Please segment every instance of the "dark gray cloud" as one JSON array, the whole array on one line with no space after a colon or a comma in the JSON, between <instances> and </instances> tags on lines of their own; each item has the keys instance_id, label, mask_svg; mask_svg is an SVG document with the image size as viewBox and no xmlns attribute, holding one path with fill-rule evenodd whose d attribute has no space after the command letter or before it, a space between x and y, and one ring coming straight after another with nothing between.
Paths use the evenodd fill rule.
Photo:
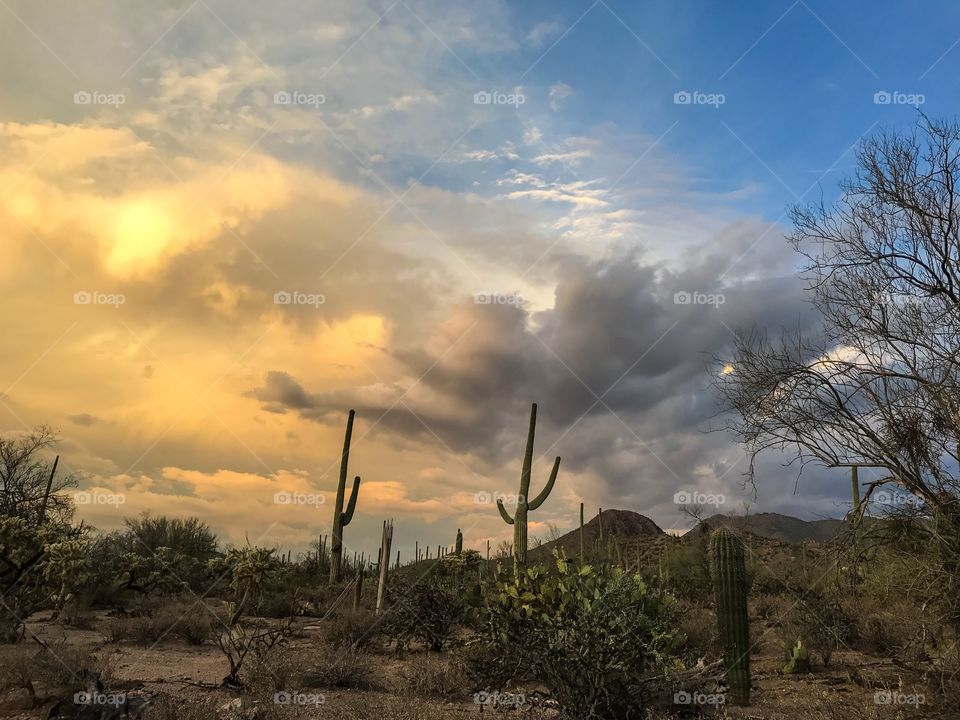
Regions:
<instances>
[{"instance_id":1,"label":"dark gray cloud","mask_svg":"<svg viewBox=\"0 0 960 720\"><path fill-rule=\"evenodd\" d=\"M566 470L592 477L599 486L578 491L615 499L619 506L667 510L677 487L736 488L746 467L732 437L710 432L717 409L707 368L710 358L730 353L735 330L757 326L775 333L784 328L812 329L816 322L796 275L753 280L749 272L732 283L720 277L736 249L715 250L727 263L710 254L694 259L679 272L643 263L633 255L595 264L572 256L557 261L555 306L536 313L517 306L459 303L447 321L436 326L428 340L392 352L408 380L389 393L371 393L367 388L325 391L308 387L281 370L270 371L262 385L249 392L270 412L293 412L322 423L352 407L373 424L377 435L399 441L448 448L491 470L520 457L529 403L539 402L538 455L562 454ZM722 296L722 303L697 304L710 294Z\"/></svg>"}]
</instances>

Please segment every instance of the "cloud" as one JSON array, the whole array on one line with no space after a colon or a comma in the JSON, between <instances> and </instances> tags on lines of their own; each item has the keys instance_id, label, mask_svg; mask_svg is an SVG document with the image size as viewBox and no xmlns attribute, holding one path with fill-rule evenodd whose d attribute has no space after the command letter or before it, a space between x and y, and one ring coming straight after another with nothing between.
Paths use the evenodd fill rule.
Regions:
<instances>
[{"instance_id":1,"label":"cloud","mask_svg":"<svg viewBox=\"0 0 960 720\"><path fill-rule=\"evenodd\" d=\"M539 47L560 34L563 28L560 20L555 20L544 21L536 24L529 32L526 37L528 43L535 47Z\"/></svg>"},{"instance_id":2,"label":"cloud","mask_svg":"<svg viewBox=\"0 0 960 720\"><path fill-rule=\"evenodd\" d=\"M102 422L100 418L88 413L80 413L78 414L68 415L67 419L74 424L84 427L89 427Z\"/></svg>"},{"instance_id":3,"label":"cloud","mask_svg":"<svg viewBox=\"0 0 960 720\"><path fill-rule=\"evenodd\" d=\"M573 88L565 83L559 82L550 87L549 92L549 104L552 111L558 112L562 107L566 100L573 96L574 92Z\"/></svg>"}]
</instances>

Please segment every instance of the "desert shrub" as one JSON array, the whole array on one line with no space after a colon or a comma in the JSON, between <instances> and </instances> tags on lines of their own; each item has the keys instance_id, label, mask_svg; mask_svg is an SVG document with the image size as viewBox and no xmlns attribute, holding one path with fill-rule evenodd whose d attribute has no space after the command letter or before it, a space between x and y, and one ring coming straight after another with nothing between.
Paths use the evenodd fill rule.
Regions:
<instances>
[{"instance_id":1,"label":"desert shrub","mask_svg":"<svg viewBox=\"0 0 960 720\"><path fill-rule=\"evenodd\" d=\"M465 619L466 605L458 592L446 588L441 581L430 575L417 581L411 581L401 577L393 578L387 588L387 609L381 625L383 636L396 643L398 649L405 649L411 641L421 642L431 650L439 651L451 640L456 626Z\"/></svg>"},{"instance_id":2,"label":"desert shrub","mask_svg":"<svg viewBox=\"0 0 960 720\"><path fill-rule=\"evenodd\" d=\"M468 690L465 670L460 660L449 656L431 653L411 655L401 672L404 690L413 692L417 696L455 697L464 695Z\"/></svg>"},{"instance_id":3,"label":"desert shrub","mask_svg":"<svg viewBox=\"0 0 960 720\"><path fill-rule=\"evenodd\" d=\"M787 643L793 643L799 639L812 651L820 656L824 666L829 666L833 653L841 647L848 647L857 638L857 627L855 618L835 594L811 591L797 601L782 622L782 639Z\"/></svg>"},{"instance_id":4,"label":"desert shrub","mask_svg":"<svg viewBox=\"0 0 960 720\"><path fill-rule=\"evenodd\" d=\"M228 662L229 670L222 683L226 687L245 688L243 672L247 659L252 659L254 665L261 665L266 662L267 657L292 636L294 631L292 620L288 619L284 622L271 624L262 620L251 622L238 622L229 626L215 634L216 643Z\"/></svg>"},{"instance_id":5,"label":"desert shrub","mask_svg":"<svg viewBox=\"0 0 960 720\"><path fill-rule=\"evenodd\" d=\"M326 624L325 639L335 646L347 646L357 649L368 648L379 640L381 634L380 625L381 618L371 611L367 610L347 610L329 619Z\"/></svg>"},{"instance_id":6,"label":"desert shrub","mask_svg":"<svg viewBox=\"0 0 960 720\"><path fill-rule=\"evenodd\" d=\"M8 664L1 668L0 676L14 678L17 685L23 687L38 683L49 689L71 692L85 688L87 677L94 675L106 683L112 677L113 667L109 656L98 656L87 647L70 645L65 642L60 642L44 648L19 648Z\"/></svg>"},{"instance_id":7,"label":"desert shrub","mask_svg":"<svg viewBox=\"0 0 960 720\"><path fill-rule=\"evenodd\" d=\"M758 618L772 625L779 625L784 617L789 613L796 601L792 597L784 595L773 595L761 594L750 600L752 610Z\"/></svg>"},{"instance_id":8,"label":"desert shrub","mask_svg":"<svg viewBox=\"0 0 960 720\"><path fill-rule=\"evenodd\" d=\"M131 618L117 617L111 617L104 620L101 629L108 642L117 643L127 640L132 639L134 636Z\"/></svg>"},{"instance_id":9,"label":"desert shrub","mask_svg":"<svg viewBox=\"0 0 960 720\"><path fill-rule=\"evenodd\" d=\"M369 658L354 649L344 646L339 647L324 646L311 657L310 665L299 674L299 684L306 687L324 689L339 688L362 689L371 689L376 687L373 678L373 669Z\"/></svg>"},{"instance_id":10,"label":"desert shrub","mask_svg":"<svg viewBox=\"0 0 960 720\"><path fill-rule=\"evenodd\" d=\"M684 640L684 647L696 656L716 655L719 651L716 615L713 611L688 603L678 604L677 616L677 626Z\"/></svg>"},{"instance_id":11,"label":"desert shrub","mask_svg":"<svg viewBox=\"0 0 960 720\"><path fill-rule=\"evenodd\" d=\"M86 603L77 599L70 599L65 604L59 615L59 619L64 624L76 628L86 630L93 629L96 625L96 615L88 608Z\"/></svg>"},{"instance_id":12,"label":"desert shrub","mask_svg":"<svg viewBox=\"0 0 960 720\"><path fill-rule=\"evenodd\" d=\"M282 589L272 589L263 594L256 605L255 610L258 615L269 618L280 618L296 616L301 614L300 599L299 593L296 588L284 588Z\"/></svg>"},{"instance_id":13,"label":"desert shrub","mask_svg":"<svg viewBox=\"0 0 960 720\"><path fill-rule=\"evenodd\" d=\"M254 693L274 693L299 688L302 684L304 674L308 671L313 652L308 655L301 651L287 648L284 652L273 652L254 658L253 662L244 668L242 673L243 685Z\"/></svg>"},{"instance_id":14,"label":"desert shrub","mask_svg":"<svg viewBox=\"0 0 960 720\"><path fill-rule=\"evenodd\" d=\"M659 568L660 579L663 586L679 597L695 602L703 600L711 586L708 555L701 543L694 542L682 543L665 546L660 559Z\"/></svg>"},{"instance_id":15,"label":"desert shrub","mask_svg":"<svg viewBox=\"0 0 960 720\"><path fill-rule=\"evenodd\" d=\"M579 567L554 550L555 568L534 565L518 576L501 572L481 589L478 634L464 657L468 671L477 686L502 688L505 681L536 680L547 685L565 716L623 718L640 716L656 688L648 686L649 678L660 677L680 664L676 654L683 639L675 628L675 600L667 592L649 589L639 574L626 574L617 567L600 572L589 566Z\"/></svg>"},{"instance_id":16,"label":"desert shrub","mask_svg":"<svg viewBox=\"0 0 960 720\"><path fill-rule=\"evenodd\" d=\"M119 640L130 638L141 642L154 643L166 640L180 640L193 645L202 645L210 641L225 624L225 617L216 616L213 612L199 603L182 600L155 611L151 614L127 618L111 618L106 625L110 633Z\"/></svg>"}]
</instances>

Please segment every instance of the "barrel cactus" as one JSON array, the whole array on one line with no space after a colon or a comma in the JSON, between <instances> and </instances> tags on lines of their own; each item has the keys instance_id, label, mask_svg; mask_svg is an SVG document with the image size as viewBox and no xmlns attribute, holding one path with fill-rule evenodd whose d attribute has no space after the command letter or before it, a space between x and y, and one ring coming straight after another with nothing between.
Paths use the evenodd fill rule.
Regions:
<instances>
[{"instance_id":1,"label":"barrel cactus","mask_svg":"<svg viewBox=\"0 0 960 720\"><path fill-rule=\"evenodd\" d=\"M536 402L532 406L526 445L522 469L520 486L515 513L513 517L506 511L501 498L497 500L499 512L506 523L514 526L514 535L513 552L516 565L521 568L526 565L528 532L527 521L528 511L538 509L550 494L557 478L561 457L556 457L550 476L545 486L536 498L529 500L529 494L537 409Z\"/></svg>"},{"instance_id":2,"label":"barrel cactus","mask_svg":"<svg viewBox=\"0 0 960 720\"><path fill-rule=\"evenodd\" d=\"M711 541L711 551L716 598L717 617L720 639L725 658L729 690L734 702L741 705L749 704L751 686L749 626L747 606L747 594L748 586L744 545L741 539L728 529L722 528L714 532Z\"/></svg>"}]
</instances>

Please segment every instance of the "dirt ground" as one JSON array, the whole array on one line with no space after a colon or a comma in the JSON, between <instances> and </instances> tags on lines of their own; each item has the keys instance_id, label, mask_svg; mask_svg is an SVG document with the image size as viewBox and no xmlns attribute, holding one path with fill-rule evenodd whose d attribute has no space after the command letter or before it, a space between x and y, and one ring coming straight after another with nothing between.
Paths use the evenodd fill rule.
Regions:
<instances>
[{"instance_id":1,"label":"dirt ground","mask_svg":"<svg viewBox=\"0 0 960 720\"><path fill-rule=\"evenodd\" d=\"M892 662L852 652L837 652L828 668L804 675L785 675L782 671L784 662L774 642L763 642L753 660L754 692L750 707L675 705L656 711L653 717L666 719L702 716L749 720L813 719L818 720L940 718L960 718L959 706L948 707L926 690L921 677L894 666ZM108 689L151 698L167 695L183 706L213 706L213 717L253 719L266 716L258 706L272 701L268 696L250 696L218 687L226 672L226 661L213 643L196 648L177 641L165 641L153 647L132 641L110 642L97 628L89 630L72 629L35 617L29 628L45 641L94 649L98 658L107 660L111 678ZM549 718L556 715L547 702L533 702L514 710L493 709L477 704L470 694L460 698L413 697L404 680L404 670L415 652L401 658L388 654L371 654L377 690L316 690L313 695L324 698L322 704L282 706L282 717L346 719L361 718L457 718L498 716L524 718ZM42 698L43 705L29 710L30 699L22 689L0 695L0 717L23 719L46 718L54 697ZM308 652L323 642L324 627L315 620L300 619L300 631L281 652ZM0 655L23 650L23 646L0 646ZM905 704L922 697L922 705Z\"/></svg>"}]
</instances>

